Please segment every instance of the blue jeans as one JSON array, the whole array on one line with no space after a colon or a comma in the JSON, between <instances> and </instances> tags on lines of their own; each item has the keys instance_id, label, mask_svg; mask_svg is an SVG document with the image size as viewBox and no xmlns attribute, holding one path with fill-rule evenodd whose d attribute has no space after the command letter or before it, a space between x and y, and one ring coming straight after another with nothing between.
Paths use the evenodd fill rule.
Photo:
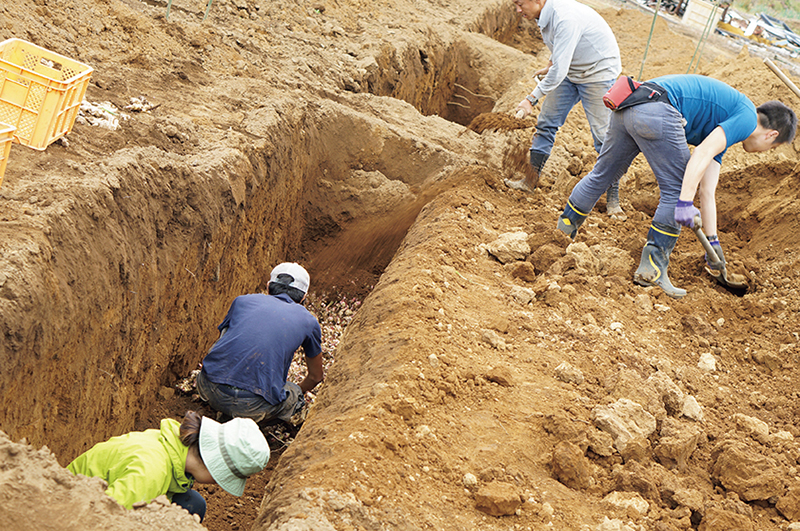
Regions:
<instances>
[{"instance_id":1,"label":"blue jeans","mask_svg":"<svg viewBox=\"0 0 800 531\"><path fill-rule=\"evenodd\" d=\"M207 401L213 409L231 417L250 418L259 423L275 419L279 419L288 422L292 416L304 403L304 395L299 386L293 382L286 382L283 388L286 393L285 401L275 405L270 404L262 397L246 390L212 382L207 377L203 370L197 375L197 389L201 398Z\"/></svg>"},{"instance_id":2,"label":"blue jeans","mask_svg":"<svg viewBox=\"0 0 800 531\"><path fill-rule=\"evenodd\" d=\"M191 489L184 493L178 493L174 494L171 501L187 510L191 514L197 514L199 515L201 523L204 518L207 507L206 501L200 493L192 489Z\"/></svg>"},{"instance_id":3,"label":"blue jeans","mask_svg":"<svg viewBox=\"0 0 800 531\"><path fill-rule=\"evenodd\" d=\"M638 153L643 153L655 175L660 191L660 200L652 221L671 227L678 234L681 227L674 221L674 209L680 194L685 169L690 156L681 115L672 105L664 102L653 102L642 104L612 113L609 129L595 166L574 188L568 200L577 211L588 214L611 183L619 179L627 170Z\"/></svg>"},{"instance_id":4,"label":"blue jeans","mask_svg":"<svg viewBox=\"0 0 800 531\"><path fill-rule=\"evenodd\" d=\"M553 146L556 134L559 129L565 122L570 111L580 100L590 126L595 150L599 153L608 129L611 112L603 103L602 98L611 87L615 80L582 84L575 84L565 78L561 84L544 98L541 110L538 116L535 134L532 141L531 152L535 152L549 155Z\"/></svg>"}]
</instances>

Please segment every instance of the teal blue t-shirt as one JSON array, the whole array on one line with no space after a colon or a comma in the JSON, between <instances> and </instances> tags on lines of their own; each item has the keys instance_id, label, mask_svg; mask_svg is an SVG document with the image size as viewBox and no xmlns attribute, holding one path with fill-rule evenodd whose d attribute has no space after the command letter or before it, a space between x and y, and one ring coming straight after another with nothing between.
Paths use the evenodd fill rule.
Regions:
<instances>
[{"instance_id":1,"label":"teal blue t-shirt","mask_svg":"<svg viewBox=\"0 0 800 531\"><path fill-rule=\"evenodd\" d=\"M687 142L691 145L698 145L719 125L725 133L727 142L726 149L715 157L716 162L721 163L722 156L730 146L746 139L755 129L758 123L756 107L745 95L719 80L699 75L667 75L650 80L667 90L670 102L683 116L687 122L685 129Z\"/></svg>"}]
</instances>

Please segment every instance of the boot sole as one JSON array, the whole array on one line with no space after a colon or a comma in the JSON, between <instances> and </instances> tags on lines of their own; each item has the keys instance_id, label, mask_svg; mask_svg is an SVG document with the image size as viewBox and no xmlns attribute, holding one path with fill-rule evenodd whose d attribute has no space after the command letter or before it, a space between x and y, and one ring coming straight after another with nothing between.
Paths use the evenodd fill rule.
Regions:
<instances>
[{"instance_id":1,"label":"boot sole","mask_svg":"<svg viewBox=\"0 0 800 531\"><path fill-rule=\"evenodd\" d=\"M507 179L503 181L506 185L506 186L512 189L529 193L534 193L534 189L531 188L527 185L520 181L511 181Z\"/></svg>"},{"instance_id":2,"label":"boot sole","mask_svg":"<svg viewBox=\"0 0 800 531\"><path fill-rule=\"evenodd\" d=\"M634 276L634 283L641 286L646 287L658 287L668 296L675 299L681 299L687 294L685 291L681 294L671 293L658 284L653 282L648 281L640 277Z\"/></svg>"}]
</instances>

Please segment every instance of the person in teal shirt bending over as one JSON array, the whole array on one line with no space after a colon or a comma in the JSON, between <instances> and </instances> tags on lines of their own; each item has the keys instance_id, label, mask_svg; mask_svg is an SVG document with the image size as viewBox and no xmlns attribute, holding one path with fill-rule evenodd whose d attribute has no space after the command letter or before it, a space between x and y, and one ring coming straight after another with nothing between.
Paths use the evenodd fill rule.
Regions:
<instances>
[{"instance_id":1,"label":"person in teal shirt bending over","mask_svg":"<svg viewBox=\"0 0 800 531\"><path fill-rule=\"evenodd\" d=\"M67 469L74 474L102 478L109 484L105 493L129 510L138 502L148 503L160 495L166 495L170 500L203 519L207 505L201 494L191 488L194 483L215 483L234 496L242 496L247 477L261 471L267 464L270 454L269 447L264 436L252 419L237 418L222 424L189 410L181 424L172 419L162 419L160 428L125 434L97 444L70 463Z\"/></svg>"},{"instance_id":2,"label":"person in teal shirt bending over","mask_svg":"<svg viewBox=\"0 0 800 531\"><path fill-rule=\"evenodd\" d=\"M669 297L682 298L687 292L672 285L667 273L670 255L675 245L682 226L694 227L694 216L701 216L703 230L715 249L719 261L706 261L711 269L721 270L726 263L717 234L717 216L715 192L719 180L722 157L730 146L740 142L745 152L763 152L793 141L798 119L792 110L778 101L768 101L757 108L746 96L721 81L698 75L668 75L647 82L646 94L654 96L635 105L613 112L608 132L595 166L574 188L557 223L559 229L573 239L601 195L611 183L625 173L638 153L643 153L654 173L660 192L660 197L634 279L635 283L644 286L659 286ZM699 190L700 210L692 204ZM688 145L696 146L691 154Z\"/></svg>"}]
</instances>

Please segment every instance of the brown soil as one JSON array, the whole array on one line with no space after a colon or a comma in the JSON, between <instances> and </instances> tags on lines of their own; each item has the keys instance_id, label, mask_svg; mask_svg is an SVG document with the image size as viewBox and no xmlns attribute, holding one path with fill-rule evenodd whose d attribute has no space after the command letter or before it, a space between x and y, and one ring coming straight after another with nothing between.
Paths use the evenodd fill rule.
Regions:
<instances>
[{"instance_id":1,"label":"brown soil","mask_svg":"<svg viewBox=\"0 0 800 531\"><path fill-rule=\"evenodd\" d=\"M474 118L467 127L471 130L479 134L485 131L508 131L518 129L534 128L536 124L535 120L527 120L521 119L501 113L482 113Z\"/></svg>"},{"instance_id":2,"label":"brown soil","mask_svg":"<svg viewBox=\"0 0 800 531\"><path fill-rule=\"evenodd\" d=\"M218 0L203 23L204 2L174 1L168 22L165 2L129 0L20 0L0 8L0 38L20 37L96 68L85 99L123 107L140 95L159 107L130 115L116 131L78 124L66 139L39 152L14 144L0 192L0 330L0 401L0 503L4 529L167 529L199 527L180 510L157 504L127 512L103 496L100 482L71 476L62 466L98 441L195 408L213 414L173 387L196 366L215 337L215 327L236 295L264 289L268 271L279 260L298 260L310 266L313 292L369 294L339 346L335 362L300 433L287 449L275 440L270 468L251 480L242 499L208 487L208 529L491 529L782 530L800 517L797 375L800 260L798 253L798 141L767 154L746 154L736 146L726 155L718 196L721 236L732 271L750 279L748 293L726 291L703 271L702 250L689 230L678 240L669 275L690 293L679 302L630 282L659 193L647 164L638 158L622 182L623 221L609 219L598 204L573 246L554 227L567 193L595 162L588 125L577 107L563 128L535 194L510 191L502 179L520 178L531 130L502 126L473 131L465 126L485 113L509 115L531 87L530 76L548 60L535 26L516 17L511 2L306 2L274 4L261 0ZM743 90L756 104L774 98L797 107L798 98L764 66L756 50L743 50L715 36L703 51L699 70ZM696 49L699 31L658 19L643 77L685 72ZM625 4L595 4L618 36L625 73L637 76L653 18ZM502 234L517 233L530 249L509 259L495 248ZM612 403L633 432L622 436L607 421Z\"/></svg>"}]
</instances>

